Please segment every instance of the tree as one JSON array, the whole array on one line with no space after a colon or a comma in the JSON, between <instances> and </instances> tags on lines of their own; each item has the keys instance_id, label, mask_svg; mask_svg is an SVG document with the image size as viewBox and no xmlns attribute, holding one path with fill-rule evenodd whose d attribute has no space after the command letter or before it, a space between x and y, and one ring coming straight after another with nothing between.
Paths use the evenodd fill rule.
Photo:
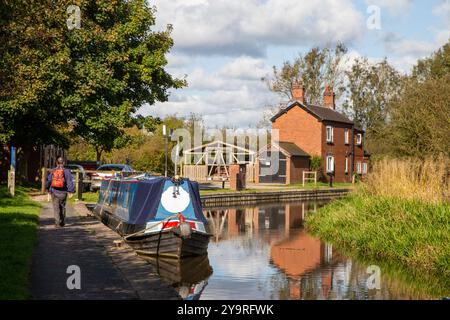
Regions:
<instances>
[{"instance_id":1,"label":"tree","mask_svg":"<svg viewBox=\"0 0 450 320\"><path fill-rule=\"evenodd\" d=\"M322 49L318 47L312 49L304 55L299 55L293 62L285 61L280 70L273 66L273 78L262 78L268 85L269 89L279 94L285 98L292 99L292 94L291 89L294 82L302 80L304 86L307 103L314 104L322 104L322 93L326 85L331 86L335 92L337 100L343 92L343 73L342 64L344 57L347 52L347 48L342 43L338 43L334 49L326 48Z\"/></svg>"},{"instance_id":2,"label":"tree","mask_svg":"<svg viewBox=\"0 0 450 320\"><path fill-rule=\"evenodd\" d=\"M23 145L37 143L44 143L67 144L67 139L56 130L56 126L62 126L67 122L67 117L60 103L65 79L69 76L66 71L67 63L64 41L67 27L62 27L64 21L62 11L62 6L53 6L47 1L17 1L2 1L0 24L0 84L0 143L11 143L15 145Z\"/></svg>"},{"instance_id":3,"label":"tree","mask_svg":"<svg viewBox=\"0 0 450 320\"><path fill-rule=\"evenodd\" d=\"M96 148L98 160L104 151L108 151L124 142L122 128L132 125L131 115L144 103L153 104L157 101L167 101L169 88L181 88L186 81L172 78L164 69L167 62L165 56L174 43L170 37L171 27L159 33L151 30L155 22L155 9L148 6L145 0L85 0L78 1L81 12L81 28L70 30L66 26L67 14L66 9L73 1L65 0L54 2L39 0L28 3L24 1L11 1L5 8L7 13L2 14L2 39L6 45L2 50L1 73L2 86L1 91L0 118L2 122L0 137L1 141L35 142L40 139L50 141L55 137L54 126L70 124L72 135L79 135ZM22 130L25 125L29 130Z\"/></svg>"},{"instance_id":4,"label":"tree","mask_svg":"<svg viewBox=\"0 0 450 320\"><path fill-rule=\"evenodd\" d=\"M133 168L140 171L150 171L163 174L165 167L165 161L164 138L162 134L162 126L165 125L169 128L173 129L182 128L185 126L184 119L173 116L169 116L162 120L157 125L152 135L145 134L136 126L124 129L126 136L130 137L128 143L120 148L115 148L109 152L106 152L103 157L107 162L114 163L124 163L129 159ZM173 141L169 141L168 148L169 154L168 169L169 173L173 173L173 164L170 160L170 153L172 149L177 143Z\"/></svg>"},{"instance_id":5,"label":"tree","mask_svg":"<svg viewBox=\"0 0 450 320\"><path fill-rule=\"evenodd\" d=\"M450 156L450 55L450 41L429 57L419 61L413 69L413 73L404 83L401 94L391 102L389 109L390 120L384 135L384 144L388 143L390 152L399 155L415 156L422 158L428 155L434 155L442 154Z\"/></svg>"},{"instance_id":6,"label":"tree","mask_svg":"<svg viewBox=\"0 0 450 320\"><path fill-rule=\"evenodd\" d=\"M356 60L350 69L346 73L348 84L346 90L346 97L343 106L344 110L353 120L356 126L366 130L366 137L367 145L371 151L380 152L384 145L380 140L381 136L389 118L389 103L400 94L402 76L385 60L378 63L371 63L365 58Z\"/></svg>"},{"instance_id":7,"label":"tree","mask_svg":"<svg viewBox=\"0 0 450 320\"><path fill-rule=\"evenodd\" d=\"M424 81L431 78L440 78L444 77L450 73L450 40L449 42L432 55L432 56L418 61L417 65L413 68L413 72L412 77L419 81Z\"/></svg>"},{"instance_id":8,"label":"tree","mask_svg":"<svg viewBox=\"0 0 450 320\"><path fill-rule=\"evenodd\" d=\"M145 129L147 132L154 133L157 128L158 125L162 123L162 121L160 117L146 116L138 115L133 119L133 123L140 129Z\"/></svg>"},{"instance_id":9,"label":"tree","mask_svg":"<svg viewBox=\"0 0 450 320\"><path fill-rule=\"evenodd\" d=\"M389 153L399 156L415 156L421 158L430 155L436 155L443 154L450 157L450 72L447 75L440 78L430 78L419 84L415 79L409 79L406 83L401 97L393 101L390 110L390 120L385 132L383 143L389 145Z\"/></svg>"},{"instance_id":10,"label":"tree","mask_svg":"<svg viewBox=\"0 0 450 320\"><path fill-rule=\"evenodd\" d=\"M102 152L119 146L124 143L122 128L132 124L131 115L144 103L152 104L157 101L166 101L168 96L167 88L181 88L186 83L182 80L174 79L162 68L167 64L165 55L174 43L170 37L171 27L162 32L152 32L151 28L155 22L154 9L148 7L145 0L135 0L133 1L88 1L81 8L87 15L83 22L83 28L70 34L69 40L73 53L71 57L74 65L74 76L71 82L71 95L66 98L67 103L76 105L74 132L96 147L98 161Z\"/></svg>"}]
</instances>

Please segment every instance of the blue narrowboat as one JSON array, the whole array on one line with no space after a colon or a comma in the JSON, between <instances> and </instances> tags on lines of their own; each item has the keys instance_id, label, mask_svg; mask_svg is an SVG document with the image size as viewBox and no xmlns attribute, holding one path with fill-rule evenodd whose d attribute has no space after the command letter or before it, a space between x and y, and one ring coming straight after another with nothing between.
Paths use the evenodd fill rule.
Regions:
<instances>
[{"instance_id":1,"label":"blue narrowboat","mask_svg":"<svg viewBox=\"0 0 450 320\"><path fill-rule=\"evenodd\" d=\"M144 175L135 177L123 178L113 178L102 181L98 201L93 210L95 216L106 225L121 235L129 245L142 255L168 257L180 259L181 257L206 255L209 241L211 235L207 230L207 221L202 211L198 183L182 178L172 178L149 176Z\"/></svg>"}]
</instances>

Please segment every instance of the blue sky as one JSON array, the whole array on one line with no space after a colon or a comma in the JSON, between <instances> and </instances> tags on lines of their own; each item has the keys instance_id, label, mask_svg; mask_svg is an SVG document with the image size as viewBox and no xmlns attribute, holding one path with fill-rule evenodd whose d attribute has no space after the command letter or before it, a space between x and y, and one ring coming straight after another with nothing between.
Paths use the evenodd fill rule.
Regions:
<instances>
[{"instance_id":1,"label":"blue sky","mask_svg":"<svg viewBox=\"0 0 450 320\"><path fill-rule=\"evenodd\" d=\"M419 1L409 0L248 0L149 0L150 4L157 6L157 29L164 29L169 22L173 27L174 47L168 56L167 70L175 76L182 77L186 74L189 87L171 92L169 101L151 106L144 106L140 112L147 115L164 116L174 114L185 116L192 112L202 114L206 125L210 127L218 126L245 127L256 125L270 108L278 104L282 99L268 90L259 78L270 75L272 66L278 66L315 46L332 45L338 41L344 42L350 50L343 68L349 67L355 58L365 56L374 61L387 57L390 63L403 72L409 72L417 59L428 56L450 39L450 0ZM373 12L373 7L380 12L379 29L367 28L367 22Z\"/></svg>"}]
</instances>

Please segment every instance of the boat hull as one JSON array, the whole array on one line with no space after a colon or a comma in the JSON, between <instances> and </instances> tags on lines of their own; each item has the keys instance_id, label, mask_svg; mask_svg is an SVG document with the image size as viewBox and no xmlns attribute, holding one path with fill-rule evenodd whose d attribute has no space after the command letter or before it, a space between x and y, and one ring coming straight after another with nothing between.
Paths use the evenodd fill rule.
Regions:
<instances>
[{"instance_id":1,"label":"boat hull","mask_svg":"<svg viewBox=\"0 0 450 320\"><path fill-rule=\"evenodd\" d=\"M130 245L138 254L149 256L158 256L179 259L185 257L206 255L210 236L212 235L192 230L190 237L182 237L180 234L180 229L177 227L153 233L146 233L134 236L130 234L145 230L145 225L139 226L125 223L106 210L100 210L96 209L94 211L94 216L107 226L125 238L126 243Z\"/></svg>"},{"instance_id":2,"label":"boat hull","mask_svg":"<svg viewBox=\"0 0 450 320\"><path fill-rule=\"evenodd\" d=\"M154 256L158 256L179 259L185 257L206 255L210 236L211 235L198 232L192 230L191 235L187 237L180 236L179 228L172 228L172 229L150 234L145 234L138 236L134 236L126 239L126 241L139 255Z\"/></svg>"}]
</instances>

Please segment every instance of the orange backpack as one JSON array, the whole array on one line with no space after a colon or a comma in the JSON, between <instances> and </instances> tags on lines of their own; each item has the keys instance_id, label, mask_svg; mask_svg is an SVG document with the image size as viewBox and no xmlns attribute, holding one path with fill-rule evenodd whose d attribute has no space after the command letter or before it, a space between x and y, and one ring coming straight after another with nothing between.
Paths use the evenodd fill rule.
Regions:
<instances>
[{"instance_id":1,"label":"orange backpack","mask_svg":"<svg viewBox=\"0 0 450 320\"><path fill-rule=\"evenodd\" d=\"M64 186L65 179L64 178L64 169L60 168L53 170L53 173L51 186L55 188L63 188Z\"/></svg>"}]
</instances>

